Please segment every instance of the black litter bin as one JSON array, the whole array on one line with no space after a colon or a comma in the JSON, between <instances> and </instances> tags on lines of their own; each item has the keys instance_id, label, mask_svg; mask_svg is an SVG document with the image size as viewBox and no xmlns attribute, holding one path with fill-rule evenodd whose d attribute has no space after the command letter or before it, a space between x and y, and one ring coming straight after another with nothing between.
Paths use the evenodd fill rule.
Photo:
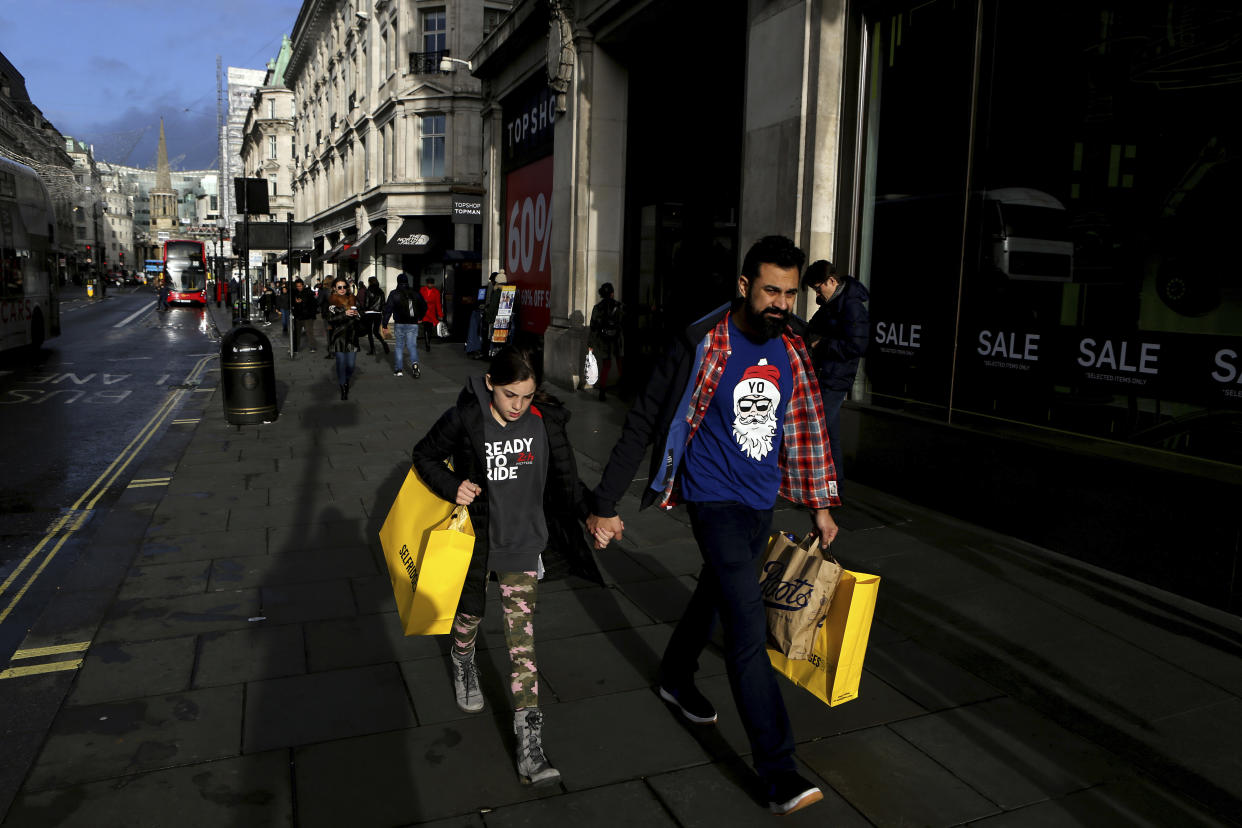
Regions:
<instances>
[{"instance_id":1,"label":"black litter bin","mask_svg":"<svg viewBox=\"0 0 1242 828\"><path fill-rule=\"evenodd\" d=\"M233 329L223 337L221 345L221 379L225 415L228 422L235 425L254 424L273 421L277 417L273 352L270 340L260 331L250 326L241 326Z\"/></svg>"}]
</instances>

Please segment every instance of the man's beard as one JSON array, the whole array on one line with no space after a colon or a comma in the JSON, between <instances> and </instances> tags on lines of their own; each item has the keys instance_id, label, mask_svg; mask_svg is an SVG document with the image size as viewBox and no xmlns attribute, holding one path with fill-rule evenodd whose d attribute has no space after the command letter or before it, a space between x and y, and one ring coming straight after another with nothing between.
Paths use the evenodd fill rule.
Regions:
<instances>
[{"instance_id":1,"label":"man's beard","mask_svg":"<svg viewBox=\"0 0 1242 828\"><path fill-rule=\"evenodd\" d=\"M739 417L735 418L733 429L733 435L739 446L748 456L757 461L763 460L772 450L776 430L774 417L768 416L757 422L747 423L741 421L745 418Z\"/></svg>"},{"instance_id":2,"label":"man's beard","mask_svg":"<svg viewBox=\"0 0 1242 828\"><path fill-rule=\"evenodd\" d=\"M762 312L756 312L752 306L747 303L746 308L747 319L754 336L764 341L780 336L784 332L789 320L789 311L781 311L769 310Z\"/></svg>"}]
</instances>

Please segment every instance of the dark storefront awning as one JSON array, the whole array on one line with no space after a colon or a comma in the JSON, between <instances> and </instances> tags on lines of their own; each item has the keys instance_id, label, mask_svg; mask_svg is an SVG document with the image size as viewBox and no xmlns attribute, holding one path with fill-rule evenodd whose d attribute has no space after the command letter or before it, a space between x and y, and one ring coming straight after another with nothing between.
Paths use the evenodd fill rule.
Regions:
<instances>
[{"instance_id":1,"label":"dark storefront awning","mask_svg":"<svg viewBox=\"0 0 1242 828\"><path fill-rule=\"evenodd\" d=\"M357 258L362 245L372 237L377 232L375 228L371 228L364 233L350 244L349 248L345 251L344 255L351 258Z\"/></svg>"},{"instance_id":2,"label":"dark storefront awning","mask_svg":"<svg viewBox=\"0 0 1242 828\"><path fill-rule=\"evenodd\" d=\"M351 243L348 241L344 240L339 242L327 253L323 256L323 261L328 263L337 261L338 257L342 254Z\"/></svg>"},{"instance_id":3,"label":"dark storefront awning","mask_svg":"<svg viewBox=\"0 0 1242 828\"><path fill-rule=\"evenodd\" d=\"M294 259L303 260L314 251L308 250L297 249L293 250ZM283 263L287 261L288 257L288 250L279 254L275 260L279 263Z\"/></svg>"},{"instance_id":4,"label":"dark storefront awning","mask_svg":"<svg viewBox=\"0 0 1242 828\"><path fill-rule=\"evenodd\" d=\"M407 218L403 222L398 232L390 237L383 251L386 254L425 254L433 242L432 237L421 218Z\"/></svg>"},{"instance_id":5,"label":"dark storefront awning","mask_svg":"<svg viewBox=\"0 0 1242 828\"><path fill-rule=\"evenodd\" d=\"M461 250L446 250L444 256L444 262L477 262L481 261L481 254L479 251Z\"/></svg>"}]
</instances>

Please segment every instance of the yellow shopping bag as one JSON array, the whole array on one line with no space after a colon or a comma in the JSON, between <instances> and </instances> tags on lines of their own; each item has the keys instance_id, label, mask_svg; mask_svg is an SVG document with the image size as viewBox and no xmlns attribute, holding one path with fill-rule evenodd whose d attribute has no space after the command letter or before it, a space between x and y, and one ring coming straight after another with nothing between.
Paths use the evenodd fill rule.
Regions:
<instances>
[{"instance_id":1,"label":"yellow shopping bag","mask_svg":"<svg viewBox=\"0 0 1242 828\"><path fill-rule=\"evenodd\" d=\"M789 659L778 650L767 648L773 668L832 707L857 697L864 659L874 612L880 576L843 570L826 617L820 623L813 650L806 660Z\"/></svg>"},{"instance_id":2,"label":"yellow shopping bag","mask_svg":"<svg viewBox=\"0 0 1242 828\"><path fill-rule=\"evenodd\" d=\"M380 538L405 635L436 635L450 632L473 551L475 537L466 507L455 505L436 496L411 469L380 531Z\"/></svg>"}]
</instances>

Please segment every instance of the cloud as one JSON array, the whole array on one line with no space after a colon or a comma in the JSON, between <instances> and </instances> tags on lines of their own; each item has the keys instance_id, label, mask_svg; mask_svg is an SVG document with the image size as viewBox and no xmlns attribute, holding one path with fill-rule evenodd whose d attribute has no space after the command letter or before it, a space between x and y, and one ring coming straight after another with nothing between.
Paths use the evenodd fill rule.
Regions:
<instances>
[{"instance_id":1,"label":"cloud","mask_svg":"<svg viewBox=\"0 0 1242 828\"><path fill-rule=\"evenodd\" d=\"M95 55L89 58L87 66L92 75L99 74L131 74L134 70L129 64L111 57Z\"/></svg>"},{"instance_id":2,"label":"cloud","mask_svg":"<svg viewBox=\"0 0 1242 828\"><path fill-rule=\"evenodd\" d=\"M185 112L177 105L162 105L157 101L149 108L129 107L114 118L88 125L72 135L93 145L97 159L138 167L153 168L156 164L160 116L164 118L166 142L171 165L175 169L214 169L217 165L217 132L214 112Z\"/></svg>"}]
</instances>

